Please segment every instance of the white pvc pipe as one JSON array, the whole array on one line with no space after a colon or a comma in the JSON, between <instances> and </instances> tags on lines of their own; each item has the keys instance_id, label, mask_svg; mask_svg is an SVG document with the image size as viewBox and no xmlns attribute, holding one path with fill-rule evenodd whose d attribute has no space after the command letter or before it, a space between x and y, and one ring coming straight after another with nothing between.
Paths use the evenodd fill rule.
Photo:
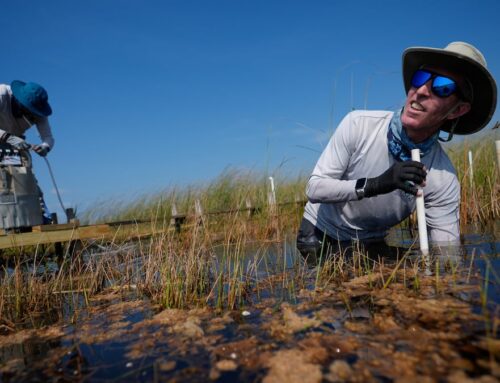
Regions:
<instances>
[{"instance_id":1,"label":"white pvc pipe","mask_svg":"<svg viewBox=\"0 0 500 383\"><path fill-rule=\"evenodd\" d=\"M470 183L472 189L473 183L473 163L472 152L470 149L468 152L469 167Z\"/></svg>"},{"instance_id":2,"label":"white pvc pipe","mask_svg":"<svg viewBox=\"0 0 500 383\"><path fill-rule=\"evenodd\" d=\"M417 185L418 191L419 189L419 194L416 198L416 207L418 224L419 238L421 252L425 256L429 256L429 250L426 221L424 200L423 191L421 187ZM411 152L412 160L415 161L420 162L420 149L412 149Z\"/></svg>"},{"instance_id":3,"label":"white pvc pipe","mask_svg":"<svg viewBox=\"0 0 500 383\"><path fill-rule=\"evenodd\" d=\"M271 189L270 200L270 205L275 205L276 203L276 198L275 189L274 178L272 177L268 177L270 182Z\"/></svg>"}]
</instances>

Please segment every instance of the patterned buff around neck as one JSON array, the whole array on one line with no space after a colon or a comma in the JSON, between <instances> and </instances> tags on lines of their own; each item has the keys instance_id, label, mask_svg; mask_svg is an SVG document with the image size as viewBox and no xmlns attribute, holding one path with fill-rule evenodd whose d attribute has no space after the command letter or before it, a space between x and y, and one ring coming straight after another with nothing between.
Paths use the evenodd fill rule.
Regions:
<instances>
[{"instance_id":1,"label":"patterned buff around neck","mask_svg":"<svg viewBox=\"0 0 500 383\"><path fill-rule=\"evenodd\" d=\"M413 143L406 133L405 129L403 129L401 121L401 110L395 112L390 122L387 136L389 152L393 155L396 160L401 161L407 161L411 160L411 150L416 148L420 149L422 158L429 153L432 147L438 140L439 133L437 133L422 142L417 144Z\"/></svg>"}]
</instances>

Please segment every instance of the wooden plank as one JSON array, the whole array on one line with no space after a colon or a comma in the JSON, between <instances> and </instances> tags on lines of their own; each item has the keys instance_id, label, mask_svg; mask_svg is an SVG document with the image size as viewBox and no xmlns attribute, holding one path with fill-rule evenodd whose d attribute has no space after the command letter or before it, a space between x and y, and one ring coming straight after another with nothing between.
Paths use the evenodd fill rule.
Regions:
<instances>
[{"instance_id":1,"label":"wooden plank","mask_svg":"<svg viewBox=\"0 0 500 383\"><path fill-rule=\"evenodd\" d=\"M90 238L100 239L112 236L115 232L107 225L101 225L84 226L72 229L64 230L40 232L23 233L15 234L9 234L0 237L0 249L21 247L28 246L35 246L41 244L45 244L59 242L66 242L74 240L92 239Z\"/></svg>"},{"instance_id":2,"label":"wooden plank","mask_svg":"<svg viewBox=\"0 0 500 383\"><path fill-rule=\"evenodd\" d=\"M16 248L61 242L67 242L75 240L94 239L103 239L118 240L123 239L147 237L152 235L165 233L175 229L167 226L163 227L156 227L149 222L142 224L126 224L113 227L107 224L83 226L64 230L46 231L12 234L8 234L4 236L0 236L0 249L11 248Z\"/></svg>"},{"instance_id":3,"label":"wooden plank","mask_svg":"<svg viewBox=\"0 0 500 383\"><path fill-rule=\"evenodd\" d=\"M137 238L149 236L157 234L162 234L172 230L181 231L181 224L184 229L194 226L191 224L186 224L189 218L194 218L195 216L184 214L179 214L173 205L170 227L151 221L125 221L106 224L83 226L78 226L78 222L68 224L54 225L45 225L37 226L32 228L33 232L12 234L0 229L0 249L20 247L61 242L68 242L73 240L96 239L117 239ZM253 213L260 210L260 207L254 207L248 202L246 208L222 211L208 212L206 214L213 215L234 213L240 211L246 211ZM277 204L280 206L295 203L301 203L305 204L306 201L297 201L297 197L294 202L288 202Z\"/></svg>"},{"instance_id":4,"label":"wooden plank","mask_svg":"<svg viewBox=\"0 0 500 383\"><path fill-rule=\"evenodd\" d=\"M55 224L45 225L33 226L32 228L32 232L45 232L50 231L67 230L71 230L79 226L79 221L74 221L76 222L65 224Z\"/></svg>"}]
</instances>

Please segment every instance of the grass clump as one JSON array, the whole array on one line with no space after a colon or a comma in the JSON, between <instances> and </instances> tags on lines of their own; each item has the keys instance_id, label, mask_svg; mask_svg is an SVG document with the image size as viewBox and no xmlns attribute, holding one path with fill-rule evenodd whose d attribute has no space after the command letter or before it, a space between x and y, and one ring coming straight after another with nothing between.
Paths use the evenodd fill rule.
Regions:
<instances>
[{"instance_id":1,"label":"grass clump","mask_svg":"<svg viewBox=\"0 0 500 383\"><path fill-rule=\"evenodd\" d=\"M450 158L456 169L461 188L460 220L462 225L473 223L483 223L500 217L500 188L499 173L495 149L495 140L500 139L496 133L491 131L490 132L475 136L471 139L466 138L460 143L451 144L446 148ZM469 161L469 151L471 151L472 157L472 170Z\"/></svg>"},{"instance_id":2,"label":"grass clump","mask_svg":"<svg viewBox=\"0 0 500 383\"><path fill-rule=\"evenodd\" d=\"M36 323L36 318L54 311L59 320L69 311L75 313L88 307L95 294L110 286L120 291L131 291L141 297L146 297L163 308L185 308L195 306L210 306L220 310L241 307L264 294L277 294L295 301L298 289L320 290L343 283L351 278L367 278L369 287L387 287L393 283L402 283L416 293L420 291L423 279L418 270L421 265L417 262L412 263L403 256L391 267L386 266L383 259L373 260L357 250L352 255L338 254L332 258L322 258L319 267L310 271L296 252L293 240L285 242L285 238L294 237L302 216L306 177L300 176L291 180L275 177L277 206L268 204L270 190L268 177L228 170L208 185L169 190L130 202L107 203L87 212L86 219L90 222L129 220L144 220L161 229L150 237L132 242L133 233L122 242L92 244L68 252L62 263L52 272L47 266L47 256L23 257L13 254L14 264L4 268L0 276L0 325L11 328L13 323ZM498 218L500 197L498 176L491 135L476 142L465 141L447 149L456 167L462 187L461 223L480 222ZM186 221L179 232L169 229L174 205L178 212L186 213ZM474 182L470 182L467 158L469 148L474 149ZM437 271L434 283L437 292L442 290L441 277ZM198 200L203 209L203 214L196 214L194 203ZM273 245L286 243L288 249L270 250ZM247 253L255 246L252 257ZM253 209L246 211L249 201Z\"/></svg>"},{"instance_id":3,"label":"grass clump","mask_svg":"<svg viewBox=\"0 0 500 383\"><path fill-rule=\"evenodd\" d=\"M267 214L268 196L270 190L269 177L265 175L257 175L251 172L241 172L229 169L224 172L212 182L204 185L188 186L181 189L175 187L147 195L141 196L131 201L120 200L114 201L100 201L92 208L83 213L82 222L104 222L126 220L149 220L153 219L160 220L171 218L173 207L180 214L195 215L195 201L199 201L204 213L225 213L245 209L249 206L261 213ZM293 179L288 179L277 176L275 178L277 203L289 203L298 200L305 200L304 190L306 180L305 176L300 175Z\"/></svg>"}]
</instances>

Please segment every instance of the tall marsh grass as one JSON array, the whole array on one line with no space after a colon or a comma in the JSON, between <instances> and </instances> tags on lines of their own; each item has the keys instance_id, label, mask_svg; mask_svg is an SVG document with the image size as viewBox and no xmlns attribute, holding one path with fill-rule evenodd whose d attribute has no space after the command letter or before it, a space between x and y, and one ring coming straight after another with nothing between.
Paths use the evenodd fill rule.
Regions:
<instances>
[{"instance_id":1,"label":"tall marsh grass","mask_svg":"<svg viewBox=\"0 0 500 383\"><path fill-rule=\"evenodd\" d=\"M500 135L494 131L492 131L470 138L465 138L463 142L451 144L447 148L448 154L456 169L461 186L460 220L462 225L473 223L481 223L500 218L500 172L498 168L495 147L495 140L500 139ZM472 173L469 161L469 150L472 154Z\"/></svg>"},{"instance_id":2,"label":"tall marsh grass","mask_svg":"<svg viewBox=\"0 0 500 383\"><path fill-rule=\"evenodd\" d=\"M195 215L195 200L199 201L204 213L213 212L223 213L246 209L249 205L257 211L257 216L266 220L268 216L277 214L269 207L268 196L270 189L268 175L239 171L229 168L213 181L207 184L193 185L182 188L173 187L159 192L142 195L132 200L109 200L97 202L92 208L83 213L81 221L88 223L94 223L127 220L156 220L163 221L171 218L173 207L180 214ZM462 224L486 221L500 217L500 190L499 171L496 163L495 140L500 138L500 133L491 131L447 144L445 149L456 169L461 186L461 196L460 215ZM280 216L285 217L289 215L296 216L301 214L301 205L293 202L306 200L305 190L308 174L302 173L295 177L275 176L277 205L284 204L288 205L280 208ZM468 155L469 150L473 155L473 179L471 176ZM221 213L219 222L228 222ZM239 218L244 219L249 215L241 214ZM212 223L218 219L211 218ZM283 224L288 221L284 217Z\"/></svg>"},{"instance_id":3,"label":"tall marsh grass","mask_svg":"<svg viewBox=\"0 0 500 383\"><path fill-rule=\"evenodd\" d=\"M294 302L304 297L303 291L319 292L332 288L342 288L353 279L366 278L368 290L386 288L395 283L402 283L412 294L418 293L423 279L421 261L404 254L395 262L382 259L372 259L361 251L354 251L352 256L343 252L322 258L320 265L313 270L282 235L283 242L256 242L237 220L221 241L214 242L210 227L199 222L180 233L172 231L156 234L149 238L127 243L95 243L66 256L58 269L50 270L46 259L23 260L19 259L11 269L4 268L0 280L0 333L10 333L26 326L35 327L64 319L75 321L92 306L95 298L100 292L112 293L115 299L147 299L160 308L175 308L210 307L218 311L238 309L249 305L265 296ZM449 275L440 273L440 261L436 259L430 270L436 270L432 279L437 294L449 284ZM349 310L351 297L345 294L345 304ZM456 268L451 271L458 281L460 271Z\"/></svg>"},{"instance_id":4,"label":"tall marsh grass","mask_svg":"<svg viewBox=\"0 0 500 383\"><path fill-rule=\"evenodd\" d=\"M132 219L143 220L170 218L173 205L180 214L195 214L195 201L199 200L204 212L224 212L247 208L248 202L253 207L264 210L268 203L269 181L267 175L258 175L254 173L234 170L226 170L218 177L208 184L193 185L182 188L173 187L156 193L142 195L132 200L108 200L97 202L94 206L83 213L82 221L94 223L98 222L128 220ZM307 176L299 175L295 179L291 179L277 176L275 181L278 186L276 190L276 198L278 203L295 201L297 199L305 199L304 189Z\"/></svg>"},{"instance_id":5,"label":"tall marsh grass","mask_svg":"<svg viewBox=\"0 0 500 383\"><path fill-rule=\"evenodd\" d=\"M414 264L398 263L393 271L385 266L381 260L371 260L361 254L350 258L340 253L337 257L322 260L320 267L313 271L309 270L300 256L288 258L296 249L269 251L271 244L284 240L286 236L294 236L302 215L302 205L294 202L305 199L304 190L307 177L301 175L295 179L276 178L276 196L278 208L268 205L269 177L233 171L227 171L211 183L197 187L175 188L130 202L104 202L86 213L86 219L90 221L149 220L159 227L169 227L173 205L181 213L191 214L192 218L180 233L169 230L135 242L90 244L79 249L69 248L64 260L55 271L49 270L46 255L23 257L21 252L14 256L13 266L0 270L0 332L6 332L23 325L35 325L48 313L53 313L56 321L69 313L76 318L81 310L91 305L93 296L105 288L112 287L121 294L125 292L148 298L164 308L183 308L195 306L210 306L220 310L240 307L265 291L285 293L292 300L300 289L307 287L319 289L345 281L352 277L368 276L382 281L379 285L386 287L398 278L406 282L411 274L411 287L418 290L420 277ZM461 222L479 222L499 218L499 183L492 135L487 135L476 141L468 140L449 147L448 152L457 169L462 188ZM470 183L467 157L468 149L474 152L474 180ZM205 212L221 212L221 214L194 216L195 200L199 200ZM249 200L256 210L253 215L244 210ZM253 246L253 255L249 255L248 249Z\"/></svg>"}]
</instances>

